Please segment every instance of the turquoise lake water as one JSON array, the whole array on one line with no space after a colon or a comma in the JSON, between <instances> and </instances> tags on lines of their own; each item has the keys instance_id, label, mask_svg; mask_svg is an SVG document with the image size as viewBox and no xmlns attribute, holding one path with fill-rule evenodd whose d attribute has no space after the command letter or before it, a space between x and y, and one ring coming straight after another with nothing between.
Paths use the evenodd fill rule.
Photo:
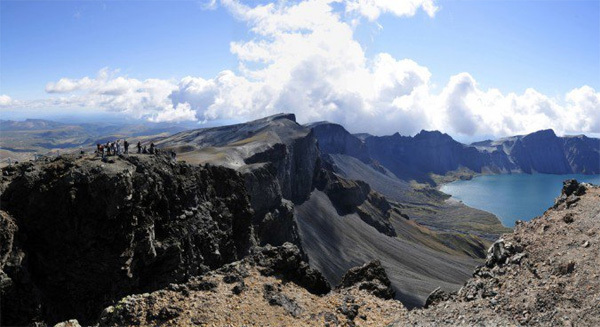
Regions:
<instances>
[{"instance_id":1,"label":"turquoise lake water","mask_svg":"<svg viewBox=\"0 0 600 327\"><path fill-rule=\"evenodd\" d=\"M565 175L537 174L506 174L504 175L495 175L479 176L467 181L456 181L442 186L441 191L451 195L469 206L493 213L500 219L505 226L513 227L517 220L529 220L541 214L554 204L554 199L560 195L563 180L574 178L581 182L600 184L600 175L581 175L577 174Z\"/></svg>"}]
</instances>

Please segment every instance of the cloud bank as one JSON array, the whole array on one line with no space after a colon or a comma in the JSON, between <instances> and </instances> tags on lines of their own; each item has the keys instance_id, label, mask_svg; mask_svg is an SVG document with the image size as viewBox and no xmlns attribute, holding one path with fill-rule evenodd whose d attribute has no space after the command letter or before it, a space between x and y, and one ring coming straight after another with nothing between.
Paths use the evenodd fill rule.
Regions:
<instances>
[{"instance_id":1,"label":"cloud bank","mask_svg":"<svg viewBox=\"0 0 600 327\"><path fill-rule=\"evenodd\" d=\"M432 92L431 72L411 59L398 59L385 52L367 58L364 47L355 39L354 29L362 20L375 21L383 14L409 18L421 10L434 19L438 8L432 0L313 0L271 3L251 6L237 0L211 1L211 7L223 5L235 18L247 23L253 38L231 42L230 50L239 60L238 72L226 70L211 78L189 76L177 81L156 79L141 80L119 75L118 71L101 70L96 77L64 78L47 84L46 92L61 95L51 99L52 105L68 108L83 107L122 112L133 117L156 121L207 121L221 119L248 120L280 112L294 112L300 122L327 120L343 124L352 131L363 131L375 134L413 134L422 129L436 129L456 135L490 135L501 136L526 133L551 127L559 133L600 133L600 93L589 86L577 88L560 97L549 97L530 88L522 94L504 93L496 89L483 90L468 72L452 75L440 92ZM14 105L10 97L1 96L0 106Z\"/></svg>"}]
</instances>

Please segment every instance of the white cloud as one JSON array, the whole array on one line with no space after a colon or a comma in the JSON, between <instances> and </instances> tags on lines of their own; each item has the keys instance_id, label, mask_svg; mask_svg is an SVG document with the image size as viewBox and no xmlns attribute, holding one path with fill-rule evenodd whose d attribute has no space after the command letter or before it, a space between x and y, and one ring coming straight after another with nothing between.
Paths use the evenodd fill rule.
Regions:
<instances>
[{"instance_id":1,"label":"white cloud","mask_svg":"<svg viewBox=\"0 0 600 327\"><path fill-rule=\"evenodd\" d=\"M154 121L166 121L236 119L253 119L280 112L295 112L300 122L327 120L343 124L351 130L382 134L394 133L413 134L422 129L436 129L455 134L469 136L483 134L501 136L526 133L552 127L558 134L579 132L600 133L600 93L587 85L575 89L561 97L549 97L529 88L522 94L504 93L496 89L481 90L474 77L465 72L452 76L439 93L433 93L428 69L409 59L398 59L384 52L367 58L364 49L354 36L358 16L374 21L381 15L411 16L422 9L432 18L438 9L432 0L314 0L270 3L250 6L236 0L220 0L221 4L238 19L246 22L253 35L252 39L232 41L229 48L239 61L238 72L226 70L211 78L188 76L178 81L153 79L141 80L119 75L118 71L101 70L96 77L75 79L63 78L46 86L47 92L64 95L44 101L52 106L93 108L123 112L129 115ZM40 101L28 104L40 106Z\"/></svg>"},{"instance_id":2,"label":"white cloud","mask_svg":"<svg viewBox=\"0 0 600 327\"><path fill-rule=\"evenodd\" d=\"M0 106L8 106L12 104L13 102L12 98L10 96L6 95L0 95Z\"/></svg>"},{"instance_id":3,"label":"white cloud","mask_svg":"<svg viewBox=\"0 0 600 327\"><path fill-rule=\"evenodd\" d=\"M155 116L148 118L149 121L154 122L173 122L192 121L196 120L196 112L192 109L188 103L180 103L175 107L171 107L157 113Z\"/></svg>"},{"instance_id":4,"label":"white cloud","mask_svg":"<svg viewBox=\"0 0 600 327\"><path fill-rule=\"evenodd\" d=\"M407 0L403 1L399 0L349 0L347 3L347 11L355 11L366 17L371 21L378 19L381 14L390 13L399 16L414 16L419 8L425 11L430 17L434 17L439 8L435 4L433 0Z\"/></svg>"},{"instance_id":5,"label":"white cloud","mask_svg":"<svg viewBox=\"0 0 600 327\"><path fill-rule=\"evenodd\" d=\"M157 119L156 117L172 117L176 112L179 121L183 116L191 120L196 119L188 114L182 115L183 111L172 104L168 96L178 88L175 82L169 80L153 79L140 80L123 76L118 76L118 70L112 71L104 67L95 78L85 77L78 79L63 78L56 82L48 83L45 88L47 93L66 94L70 96L50 99L55 106L70 106L102 109L108 111L122 112L136 118ZM164 111L169 113L160 114Z\"/></svg>"}]
</instances>

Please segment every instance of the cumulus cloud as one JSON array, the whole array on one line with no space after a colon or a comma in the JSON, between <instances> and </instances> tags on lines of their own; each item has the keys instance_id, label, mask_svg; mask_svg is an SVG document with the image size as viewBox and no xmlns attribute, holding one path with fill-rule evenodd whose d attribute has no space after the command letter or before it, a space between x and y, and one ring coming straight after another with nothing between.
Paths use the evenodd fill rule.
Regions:
<instances>
[{"instance_id":1,"label":"cumulus cloud","mask_svg":"<svg viewBox=\"0 0 600 327\"><path fill-rule=\"evenodd\" d=\"M419 8L423 9L430 17L434 17L434 16L438 9L433 0L408 0L404 1L394 0L350 0L347 4L347 11L355 11L366 17L372 21L376 20L382 14L387 13L391 13L397 16L413 16Z\"/></svg>"},{"instance_id":2,"label":"cumulus cloud","mask_svg":"<svg viewBox=\"0 0 600 327\"><path fill-rule=\"evenodd\" d=\"M362 16L372 22L384 14L410 18L420 9L432 18L438 9L433 0L311 0L250 5L236 0L222 0L211 4L224 6L233 16L247 24L252 35L251 39L231 41L230 52L238 58L239 67L236 71L226 70L213 77L186 77L178 81L153 79L141 80L119 75L119 71L101 70L97 76L75 79L63 78L46 86L46 91L59 97L51 98L54 106L95 108L123 112L129 115L154 121L167 121L235 119L239 120L252 119L280 112L294 112L300 122L327 120L343 124L351 130L382 134L394 133L413 134L422 129L436 129L457 135L471 136L480 134L500 136L525 133L551 127L558 133L600 133L600 93L589 86L577 88L560 97L549 97L531 88L522 94L504 93L496 89L483 90L472 76L465 72L452 76L439 92L432 91L431 71L411 59L399 59L383 52L367 58L365 50L355 38L354 31Z\"/></svg>"},{"instance_id":3,"label":"cumulus cloud","mask_svg":"<svg viewBox=\"0 0 600 327\"><path fill-rule=\"evenodd\" d=\"M45 90L49 93L70 95L66 97L53 98L54 105L97 108L109 111L122 112L136 118L144 118L155 121L160 117L163 121L181 121L183 117L187 120L195 120L194 116L189 114L184 108L173 105L168 96L178 88L174 81L157 79L140 80L118 75L118 70L111 70L104 68L98 72L95 78L85 77L78 79L63 78L56 82L47 83Z\"/></svg>"}]
</instances>

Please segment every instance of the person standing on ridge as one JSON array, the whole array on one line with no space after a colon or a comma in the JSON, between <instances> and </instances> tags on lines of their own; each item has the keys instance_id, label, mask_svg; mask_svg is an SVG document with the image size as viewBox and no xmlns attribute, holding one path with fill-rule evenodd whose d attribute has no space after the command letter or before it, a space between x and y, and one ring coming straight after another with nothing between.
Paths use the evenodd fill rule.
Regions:
<instances>
[{"instance_id":1,"label":"person standing on ridge","mask_svg":"<svg viewBox=\"0 0 600 327\"><path fill-rule=\"evenodd\" d=\"M123 142L124 148L124 154L128 154L128 150L129 144L127 141L128 140L124 140L124 144Z\"/></svg>"},{"instance_id":2,"label":"person standing on ridge","mask_svg":"<svg viewBox=\"0 0 600 327\"><path fill-rule=\"evenodd\" d=\"M140 154L142 152L142 148L141 141L138 141L137 146L138 152L136 153Z\"/></svg>"}]
</instances>

